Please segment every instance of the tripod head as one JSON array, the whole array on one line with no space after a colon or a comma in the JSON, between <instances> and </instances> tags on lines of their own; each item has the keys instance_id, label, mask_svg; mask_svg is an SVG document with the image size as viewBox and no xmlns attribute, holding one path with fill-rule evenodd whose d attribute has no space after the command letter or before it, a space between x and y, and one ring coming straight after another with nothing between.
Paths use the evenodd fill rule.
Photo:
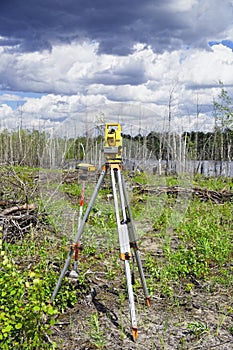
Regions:
<instances>
[{"instance_id":1,"label":"tripod head","mask_svg":"<svg viewBox=\"0 0 233 350\"><path fill-rule=\"evenodd\" d=\"M121 163L122 157L122 140L121 125L116 123L109 123L105 125L105 137L104 150L104 154L106 158L106 160L112 163Z\"/></svg>"}]
</instances>

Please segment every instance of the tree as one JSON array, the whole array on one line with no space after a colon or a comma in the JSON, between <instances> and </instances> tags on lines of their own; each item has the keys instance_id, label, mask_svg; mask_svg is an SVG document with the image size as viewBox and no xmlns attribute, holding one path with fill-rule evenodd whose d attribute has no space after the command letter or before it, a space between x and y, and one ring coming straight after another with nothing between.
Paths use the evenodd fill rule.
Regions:
<instances>
[{"instance_id":1,"label":"tree","mask_svg":"<svg viewBox=\"0 0 233 350\"><path fill-rule=\"evenodd\" d=\"M227 129L233 130L233 109L232 102L230 98L228 93L223 86L223 84L220 80L219 83L221 87L221 91L217 98L217 100L214 100L214 114L216 118L217 125L215 126L218 127L223 133Z\"/></svg>"},{"instance_id":2,"label":"tree","mask_svg":"<svg viewBox=\"0 0 233 350\"><path fill-rule=\"evenodd\" d=\"M224 159L224 155L227 154L227 158L230 162L230 156L232 143L233 121L233 111L232 102L227 91L224 89L223 82L219 81L219 85L221 86L221 91L218 96L217 100L214 100L214 105L215 127L215 139L216 147L218 142L220 142L220 147L221 173ZM229 141L226 146L224 140L224 134Z\"/></svg>"}]
</instances>

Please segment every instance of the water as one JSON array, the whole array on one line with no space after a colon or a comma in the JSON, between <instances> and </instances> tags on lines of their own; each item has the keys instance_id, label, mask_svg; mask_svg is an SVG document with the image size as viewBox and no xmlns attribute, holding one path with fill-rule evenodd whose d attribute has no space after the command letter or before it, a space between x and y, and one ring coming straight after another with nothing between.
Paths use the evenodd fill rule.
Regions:
<instances>
[{"instance_id":1,"label":"water","mask_svg":"<svg viewBox=\"0 0 233 350\"><path fill-rule=\"evenodd\" d=\"M183 162L175 161L170 161L168 162L164 160L160 161L151 159L143 162L135 161L131 161L127 163L128 167L130 163L130 170L139 169L144 169L151 172L155 174L178 174L182 172L185 172L193 175L197 173L206 176L222 176L229 177L233 178L233 161L211 161L207 160L199 161L187 161Z\"/></svg>"}]
</instances>

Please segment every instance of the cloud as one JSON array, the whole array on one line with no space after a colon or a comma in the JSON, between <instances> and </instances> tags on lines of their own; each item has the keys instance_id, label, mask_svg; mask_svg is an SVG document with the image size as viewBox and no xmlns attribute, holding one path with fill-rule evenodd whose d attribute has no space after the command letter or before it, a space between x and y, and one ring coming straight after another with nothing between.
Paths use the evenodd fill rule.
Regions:
<instances>
[{"instance_id":1,"label":"cloud","mask_svg":"<svg viewBox=\"0 0 233 350\"><path fill-rule=\"evenodd\" d=\"M125 121L127 117L131 122L138 123L139 117L143 119L145 125L156 126L161 129L165 127L164 120L168 114L168 103L171 96L172 117L177 128L182 116L187 116L186 123L181 126L188 129L195 124L189 122L190 118L195 120L196 106L198 96L201 112L209 114L212 109L213 97L217 95L219 80L224 80L230 89L233 83L231 74L233 61L232 50L222 44L212 46L211 51L192 49L160 53L155 53L151 47L140 45L134 46L134 52L126 57L102 54L97 54L97 46L89 43L73 44L68 46L64 44L55 46L49 51L16 54L3 52L0 56L2 64L0 68L0 75L7 78L6 83L2 78L2 85L13 90L16 86L19 91L28 91L40 93L38 96L25 98L26 94L21 99L15 95L3 94L0 101L4 102L14 98L21 107L25 126L30 126L38 124L38 120L46 125L45 120L53 121L57 125L65 120L80 120L80 125L93 118L101 111L111 118L123 113ZM49 92L43 96L42 92Z\"/></svg>"},{"instance_id":2,"label":"cloud","mask_svg":"<svg viewBox=\"0 0 233 350\"><path fill-rule=\"evenodd\" d=\"M81 42L86 39L99 43L99 53L119 55L128 55L132 50L133 45L138 42L150 45L158 52L166 50L173 50L184 45L207 45L207 38L211 37L216 40L220 33L227 30L226 24L231 22L232 14L232 2L223 0L219 6L219 0L212 0L211 3L207 0L200 1L196 0L166 0L162 2L158 0L133 0L105 1L101 0L77 1L73 0L65 1L41 0L43 1L26 0L22 2L17 0L13 0L9 2L5 2L1 7L0 20L0 35L7 40L12 40L12 48L23 52L49 50L55 45L61 43L71 43L75 41Z\"/></svg>"},{"instance_id":3,"label":"cloud","mask_svg":"<svg viewBox=\"0 0 233 350\"><path fill-rule=\"evenodd\" d=\"M155 97L147 97L155 90L161 91L164 87L179 84L184 84L191 87L214 86L222 79L226 85L232 85L232 78L231 71L233 63L233 55L231 49L221 45L212 46L212 51L200 51L196 49L182 50L175 50L171 53L167 52L160 54L154 52L150 47L146 47L142 50L136 50L131 54L125 57L109 55L98 55L96 45L83 44L61 45L55 46L51 52L46 51L20 54L20 57L16 54L0 53L1 62L0 71L2 89L35 92L39 93L70 94L92 92L110 94L115 91L114 101L118 92L122 91L141 91L141 101ZM125 100L140 98L136 92L135 98L125 96Z\"/></svg>"},{"instance_id":4,"label":"cloud","mask_svg":"<svg viewBox=\"0 0 233 350\"><path fill-rule=\"evenodd\" d=\"M25 127L55 128L81 132L88 125L93 126L93 122L103 113L108 120L120 119L125 123L144 124L145 129L154 128L162 130L166 127L169 99L171 99L172 125L177 130L195 128L213 128L213 121L211 117L213 100L219 92L219 80L223 81L228 91L232 96L233 78L232 72L233 58L231 43L233 33L232 18L232 1L203 0L151 0L107 1L43 0L39 1L23 0L3 1L0 14L0 87L2 91L0 95L0 123L13 128L17 127L20 114ZM199 105L200 113L198 124L196 120L197 98ZM67 124L76 125L73 129Z\"/></svg>"}]
</instances>

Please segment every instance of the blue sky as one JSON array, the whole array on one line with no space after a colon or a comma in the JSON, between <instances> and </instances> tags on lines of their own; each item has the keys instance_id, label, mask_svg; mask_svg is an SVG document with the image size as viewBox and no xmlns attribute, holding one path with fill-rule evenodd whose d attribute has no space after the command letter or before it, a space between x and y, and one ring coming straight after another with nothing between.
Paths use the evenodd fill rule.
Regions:
<instances>
[{"instance_id":1,"label":"blue sky","mask_svg":"<svg viewBox=\"0 0 233 350\"><path fill-rule=\"evenodd\" d=\"M214 124L212 115L213 103L220 91L218 82L222 81L230 96L233 97L233 1L201 0L129 0L125 1L85 0L39 0L15 0L5 1L1 2L0 23L0 128L7 127L13 129L17 127L20 114L25 128L43 128L47 130L56 130L67 135L83 132L101 120L108 121L119 120L130 132L132 124L136 129L144 128L145 132L152 130L166 130L168 126L168 105L171 98L172 128L177 131L194 130L210 131ZM197 116L197 103L199 112Z\"/></svg>"},{"instance_id":2,"label":"blue sky","mask_svg":"<svg viewBox=\"0 0 233 350\"><path fill-rule=\"evenodd\" d=\"M39 98L44 94L40 93L26 92L6 90L0 90L0 95L1 103L9 105L13 110L15 110L20 107L18 106L23 106L27 99L34 98Z\"/></svg>"},{"instance_id":3,"label":"blue sky","mask_svg":"<svg viewBox=\"0 0 233 350\"><path fill-rule=\"evenodd\" d=\"M223 40L219 41L210 41L209 43L210 47L221 44L231 49L232 51L233 49L233 41L229 40Z\"/></svg>"}]
</instances>

